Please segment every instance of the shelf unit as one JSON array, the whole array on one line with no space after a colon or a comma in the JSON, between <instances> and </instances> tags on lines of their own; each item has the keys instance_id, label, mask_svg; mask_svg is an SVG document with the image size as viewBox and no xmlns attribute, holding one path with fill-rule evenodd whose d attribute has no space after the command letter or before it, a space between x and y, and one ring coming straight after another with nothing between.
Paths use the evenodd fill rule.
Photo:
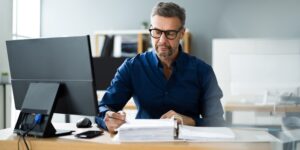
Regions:
<instances>
[{"instance_id":1,"label":"shelf unit","mask_svg":"<svg viewBox=\"0 0 300 150\"><path fill-rule=\"evenodd\" d=\"M111 30L95 31L93 35L95 39L95 42L93 43L97 54L98 53L99 53L100 48L99 45L99 37L102 35L121 35L119 36L126 35L136 35L137 37L137 53L141 53L145 51L148 48L147 45L150 45L150 38L149 31L146 29L143 29L139 30ZM191 51L191 34L186 28L186 31L182 40L183 46L183 48L186 53L190 53Z\"/></svg>"}]
</instances>

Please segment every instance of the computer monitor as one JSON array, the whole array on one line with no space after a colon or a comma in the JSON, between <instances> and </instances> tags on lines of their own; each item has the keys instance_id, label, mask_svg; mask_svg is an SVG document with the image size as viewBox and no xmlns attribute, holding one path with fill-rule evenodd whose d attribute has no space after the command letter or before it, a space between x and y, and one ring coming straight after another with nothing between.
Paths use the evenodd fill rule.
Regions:
<instances>
[{"instance_id":1,"label":"computer monitor","mask_svg":"<svg viewBox=\"0 0 300 150\"><path fill-rule=\"evenodd\" d=\"M19 117L16 124L14 132L20 134L26 132L30 135L45 137L71 133L58 133L51 124L53 113L73 114L94 116L98 113L97 102L94 78L89 36L78 36L74 37L61 37L18 40L6 41L10 69L11 73L11 80L16 109L21 110ZM37 124L37 114L42 117L40 124Z\"/></svg>"},{"instance_id":2,"label":"computer monitor","mask_svg":"<svg viewBox=\"0 0 300 150\"><path fill-rule=\"evenodd\" d=\"M95 76L96 90L106 90L107 88L110 84L114 76L117 71L118 67L125 61L126 57L94 57L93 60L94 72Z\"/></svg>"}]
</instances>

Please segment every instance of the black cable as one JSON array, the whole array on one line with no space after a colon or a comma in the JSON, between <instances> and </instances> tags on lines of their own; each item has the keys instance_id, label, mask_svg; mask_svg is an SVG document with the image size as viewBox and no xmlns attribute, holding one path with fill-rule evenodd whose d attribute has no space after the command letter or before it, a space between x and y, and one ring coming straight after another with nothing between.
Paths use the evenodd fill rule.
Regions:
<instances>
[{"instance_id":1,"label":"black cable","mask_svg":"<svg viewBox=\"0 0 300 150\"><path fill-rule=\"evenodd\" d=\"M25 134L23 137L22 135L22 138L25 144L27 150L29 150L29 148L27 142L25 138Z\"/></svg>"},{"instance_id":2,"label":"black cable","mask_svg":"<svg viewBox=\"0 0 300 150\"><path fill-rule=\"evenodd\" d=\"M18 143L18 150L19 150L19 145L21 137L22 136L19 136Z\"/></svg>"},{"instance_id":3,"label":"black cable","mask_svg":"<svg viewBox=\"0 0 300 150\"><path fill-rule=\"evenodd\" d=\"M40 119L39 117L37 121L35 117L34 122L33 124L32 122L32 127L23 133L21 133L22 138L25 144L27 150L30 150L26 140L26 137L29 132L35 128L38 123L40 123ZM27 119L27 114L24 118L26 118L21 122L23 123L21 124L24 124L24 120L25 120L25 124ZM18 150L19 150L19 143L21 136L18 141Z\"/></svg>"},{"instance_id":4,"label":"black cable","mask_svg":"<svg viewBox=\"0 0 300 150\"><path fill-rule=\"evenodd\" d=\"M19 129L22 130L22 126L24 125L24 120L27 119L27 115L23 114L22 113L21 120L21 121ZM20 142L22 134L20 132L21 136L19 136L18 143L18 150L20 149L20 145L19 147L20 143ZM26 123L26 122L25 121L25 123Z\"/></svg>"},{"instance_id":5,"label":"black cable","mask_svg":"<svg viewBox=\"0 0 300 150\"><path fill-rule=\"evenodd\" d=\"M22 136L24 142L27 150L29 150L29 147L27 143L26 138L27 134L36 127L37 123L34 123L32 127L33 128L28 129Z\"/></svg>"}]
</instances>

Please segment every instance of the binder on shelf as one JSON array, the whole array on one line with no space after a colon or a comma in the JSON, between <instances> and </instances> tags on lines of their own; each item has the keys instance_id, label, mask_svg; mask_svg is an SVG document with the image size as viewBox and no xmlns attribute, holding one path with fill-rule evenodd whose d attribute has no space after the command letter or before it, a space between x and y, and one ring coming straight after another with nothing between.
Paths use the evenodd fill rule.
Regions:
<instances>
[{"instance_id":1,"label":"binder on shelf","mask_svg":"<svg viewBox=\"0 0 300 150\"><path fill-rule=\"evenodd\" d=\"M92 34L94 35L90 35L90 39L91 51L92 57L100 57L102 53L102 51L106 37L108 35L102 35Z\"/></svg>"},{"instance_id":2,"label":"binder on shelf","mask_svg":"<svg viewBox=\"0 0 300 150\"><path fill-rule=\"evenodd\" d=\"M111 36L105 35L105 38L103 46L101 53L101 57L111 57L112 55L114 40L114 35Z\"/></svg>"},{"instance_id":3,"label":"binder on shelf","mask_svg":"<svg viewBox=\"0 0 300 150\"><path fill-rule=\"evenodd\" d=\"M95 48L97 48L96 51L96 56L99 57L101 56L104 44L105 40L107 36L108 35L101 35L97 36L97 39L95 40L99 40L97 42L99 43L95 43L99 46Z\"/></svg>"},{"instance_id":4,"label":"binder on shelf","mask_svg":"<svg viewBox=\"0 0 300 150\"><path fill-rule=\"evenodd\" d=\"M123 42L121 45L121 52L123 57L134 57L137 53L137 42Z\"/></svg>"},{"instance_id":5,"label":"binder on shelf","mask_svg":"<svg viewBox=\"0 0 300 150\"><path fill-rule=\"evenodd\" d=\"M113 57L134 57L138 52L138 43L137 38L136 36L128 35L115 35L114 40Z\"/></svg>"},{"instance_id":6,"label":"binder on shelf","mask_svg":"<svg viewBox=\"0 0 300 150\"><path fill-rule=\"evenodd\" d=\"M137 55L138 51L138 38L139 37L135 36L130 35L132 36L126 35L128 36L123 36L123 39L121 45L121 52L123 57L135 57L133 56Z\"/></svg>"}]
</instances>

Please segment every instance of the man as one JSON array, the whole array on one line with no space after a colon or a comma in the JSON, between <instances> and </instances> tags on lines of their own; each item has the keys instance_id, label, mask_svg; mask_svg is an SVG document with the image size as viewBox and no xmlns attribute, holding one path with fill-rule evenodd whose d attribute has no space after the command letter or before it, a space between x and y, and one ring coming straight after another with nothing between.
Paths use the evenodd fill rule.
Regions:
<instances>
[{"instance_id":1,"label":"man","mask_svg":"<svg viewBox=\"0 0 300 150\"><path fill-rule=\"evenodd\" d=\"M121 110L132 96L137 107L137 119L144 118L144 119L153 118L157 119L162 118L170 118L176 116L182 119L178 121L184 124L194 126L219 126L224 125L223 112L222 106L219 99L222 97L222 92L217 83L217 81L211 66L198 59L183 52L180 42L185 32L185 10L173 2L168 3L160 2L153 8L151 18L151 26L149 30L151 36L152 44L154 48L152 51L139 54L135 57L127 60L120 66L112 82L99 105L100 114L96 118L96 122L99 126L112 132L125 122L126 115Z\"/></svg>"}]
</instances>

